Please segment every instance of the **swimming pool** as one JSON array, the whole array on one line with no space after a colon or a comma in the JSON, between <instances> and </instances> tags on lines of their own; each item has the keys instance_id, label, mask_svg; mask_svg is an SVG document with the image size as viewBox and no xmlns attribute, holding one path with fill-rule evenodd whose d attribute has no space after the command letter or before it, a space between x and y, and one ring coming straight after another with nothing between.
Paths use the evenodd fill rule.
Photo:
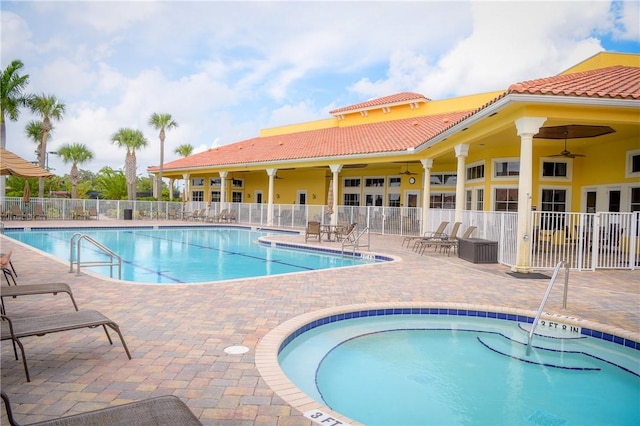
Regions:
<instances>
[{"instance_id":1,"label":"swimming pool","mask_svg":"<svg viewBox=\"0 0 640 426\"><path fill-rule=\"evenodd\" d=\"M261 231L238 227L132 227L124 228L44 229L18 230L5 230L5 235L43 251L68 262L70 253L70 239L76 233L80 232L93 238L123 258L122 280L144 283L196 283L265 276L360 265L375 262L383 258L366 259L329 253L327 249L303 250L292 250L293 244L258 244L258 238L280 233L276 231ZM81 261L104 261L106 256L83 241ZM109 267L100 266L81 269L109 276Z\"/></svg>"},{"instance_id":2,"label":"swimming pool","mask_svg":"<svg viewBox=\"0 0 640 426\"><path fill-rule=\"evenodd\" d=\"M550 425L573 424L640 424L640 344L578 325L553 321L538 326L531 356L526 356L527 332L533 320L530 316L456 307L452 308L395 308L355 310L315 319L292 329L289 324L277 331L269 350L277 343L278 361L286 376L305 394L343 416L367 424L527 424ZM308 411L308 417L323 418L321 409ZM261 362L264 355L261 348L255 359Z\"/></svg>"}]
</instances>

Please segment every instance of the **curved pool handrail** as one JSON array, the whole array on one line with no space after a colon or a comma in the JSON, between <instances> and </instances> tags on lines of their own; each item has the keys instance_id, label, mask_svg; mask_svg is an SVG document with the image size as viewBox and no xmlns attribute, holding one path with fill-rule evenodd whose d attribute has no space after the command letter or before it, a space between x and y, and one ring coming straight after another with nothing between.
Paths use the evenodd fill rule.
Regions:
<instances>
[{"instance_id":1,"label":"curved pool handrail","mask_svg":"<svg viewBox=\"0 0 640 426\"><path fill-rule=\"evenodd\" d=\"M565 274L564 276L565 280L563 300L563 309L566 309L567 294L568 288L569 266L565 260L561 260L555 267L547 289L534 319L528 335L526 355L530 355L532 342L535 330L541 316L543 310L561 267L565 266Z\"/></svg>"}]
</instances>

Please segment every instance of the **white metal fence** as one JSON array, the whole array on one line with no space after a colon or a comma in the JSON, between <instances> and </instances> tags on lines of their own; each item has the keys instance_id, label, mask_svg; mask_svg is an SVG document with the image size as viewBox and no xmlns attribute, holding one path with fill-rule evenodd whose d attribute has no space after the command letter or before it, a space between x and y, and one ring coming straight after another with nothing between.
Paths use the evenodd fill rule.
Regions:
<instances>
[{"instance_id":1,"label":"white metal fence","mask_svg":"<svg viewBox=\"0 0 640 426\"><path fill-rule=\"evenodd\" d=\"M640 256L640 212L624 213L561 213L536 211L532 213L531 267L535 269L553 269L559 260L566 260L572 269L591 270L600 268L637 269ZM205 216L215 216L221 212L221 203L110 200L96 199L75 199L32 198L28 204L19 197L7 197L0 204L3 219L19 219L23 217L11 215L14 210L26 219L74 220L76 209L96 212L96 220L123 219L168 219L185 220L193 211L202 210ZM338 224L357 223L367 227L374 233L405 236L420 236L423 209L406 207L338 206ZM234 212L234 221L250 225L303 229L311 219L327 224L331 219L326 206L312 205L274 204L273 218L269 221L268 204L244 203L226 203L224 208ZM470 226L478 227L472 237L498 241L498 262L508 266L516 265L517 235L517 213L511 212L463 211L460 230L460 235ZM425 230L435 230L442 221L451 222L446 232L450 231L455 219L455 211L451 209L430 209ZM44 216L36 217L41 210Z\"/></svg>"}]
</instances>

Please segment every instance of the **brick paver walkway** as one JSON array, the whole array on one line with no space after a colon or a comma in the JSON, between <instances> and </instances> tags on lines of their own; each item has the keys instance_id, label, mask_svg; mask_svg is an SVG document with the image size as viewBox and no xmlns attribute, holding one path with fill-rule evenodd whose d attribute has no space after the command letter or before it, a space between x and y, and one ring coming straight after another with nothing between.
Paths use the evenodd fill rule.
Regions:
<instances>
[{"instance_id":1,"label":"brick paver walkway","mask_svg":"<svg viewBox=\"0 0 640 426\"><path fill-rule=\"evenodd\" d=\"M548 284L547 280L517 279L507 275L508 268L500 265L475 265L457 258L430 252L423 257L401 247L401 237L374 235L371 251L399 257L396 262L281 276L197 285L140 285L69 273L67 264L34 251L3 236L0 240L2 252L13 250L19 284L65 281L71 286L80 308L99 310L120 325L133 357L128 360L117 338L111 347L101 330L81 330L24 339L32 380L26 383L21 362L14 359L11 343L3 342L1 354L2 389L11 396L16 419L24 424L170 393L181 398L205 425L310 425L310 421L273 391L261 377L254 361L256 347L263 336L280 324L301 314L340 305L382 302L453 302L522 308L535 311ZM562 286L555 287L547 306L547 311L608 325L631 337L640 338L640 271L613 271L571 272L567 311L561 310ZM9 315L25 316L73 309L67 295L41 295L5 300ZM223 349L233 345L247 345L249 353L229 356ZM8 222L6 226L53 226L50 222ZM143 222L93 221L98 225L135 225ZM289 236L282 238L304 243L304 236ZM79 225L68 221L62 225ZM4 416L1 424L8 424Z\"/></svg>"}]
</instances>

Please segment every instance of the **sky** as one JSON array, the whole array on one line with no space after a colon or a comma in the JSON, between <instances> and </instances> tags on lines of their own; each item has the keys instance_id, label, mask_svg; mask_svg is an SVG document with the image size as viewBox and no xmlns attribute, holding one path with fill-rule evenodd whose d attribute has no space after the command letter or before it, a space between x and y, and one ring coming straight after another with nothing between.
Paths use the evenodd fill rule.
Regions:
<instances>
[{"instance_id":1,"label":"sky","mask_svg":"<svg viewBox=\"0 0 640 426\"><path fill-rule=\"evenodd\" d=\"M152 113L169 113L179 125L166 133L165 162L180 158L173 150L181 144L192 144L196 152L258 136L260 129L330 118L329 110L404 91L416 92L435 100L505 89L513 83L555 75L601 51L640 53L640 3L636 1L256 1L1 1L1 70L16 58L22 61L30 78L27 93L54 95L67 107L63 119L54 123L55 129L46 149L53 152L64 143L85 143L96 157L80 167L95 172L105 166L123 170L126 151L110 142L112 135L124 127L142 130L149 144L137 153L138 175L146 176L147 167L160 164L158 131L147 125ZM23 109L17 122L7 121L7 149L33 162L37 145L25 135L25 125L38 117ZM51 153L47 163L56 175L68 174L71 167Z\"/></svg>"}]
</instances>

